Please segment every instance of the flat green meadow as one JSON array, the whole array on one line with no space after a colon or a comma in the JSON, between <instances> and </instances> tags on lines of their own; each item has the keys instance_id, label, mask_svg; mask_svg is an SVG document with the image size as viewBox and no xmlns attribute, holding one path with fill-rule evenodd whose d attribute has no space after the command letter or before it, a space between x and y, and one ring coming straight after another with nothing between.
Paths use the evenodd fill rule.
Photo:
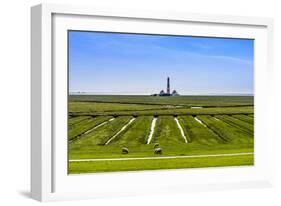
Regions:
<instances>
[{"instance_id":1,"label":"flat green meadow","mask_svg":"<svg viewBox=\"0 0 281 206\"><path fill-rule=\"evenodd\" d=\"M69 174L147 170L193 168L254 165L254 108L252 96L191 96L165 97L117 95L70 95L68 110L68 155L69 159L68 170Z\"/></svg>"}]
</instances>

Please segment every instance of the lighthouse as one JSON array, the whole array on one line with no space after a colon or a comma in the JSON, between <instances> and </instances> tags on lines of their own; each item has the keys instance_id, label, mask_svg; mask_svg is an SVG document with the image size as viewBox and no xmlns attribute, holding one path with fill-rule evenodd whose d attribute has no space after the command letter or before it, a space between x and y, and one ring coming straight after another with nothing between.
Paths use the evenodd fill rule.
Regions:
<instances>
[{"instance_id":1,"label":"lighthouse","mask_svg":"<svg viewBox=\"0 0 281 206\"><path fill-rule=\"evenodd\" d=\"M167 94L170 95L170 78L168 76L167 81Z\"/></svg>"},{"instance_id":2,"label":"lighthouse","mask_svg":"<svg viewBox=\"0 0 281 206\"><path fill-rule=\"evenodd\" d=\"M170 87L170 79L171 78L167 77L167 87L166 94L164 90L161 90L159 94L153 94L150 96L179 96L179 95L176 90L173 90L172 94L171 92Z\"/></svg>"}]
</instances>

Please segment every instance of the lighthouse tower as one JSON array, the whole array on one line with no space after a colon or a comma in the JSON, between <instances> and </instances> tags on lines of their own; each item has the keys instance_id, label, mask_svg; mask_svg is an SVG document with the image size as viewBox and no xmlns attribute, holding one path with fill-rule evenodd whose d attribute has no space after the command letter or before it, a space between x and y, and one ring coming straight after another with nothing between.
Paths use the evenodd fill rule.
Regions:
<instances>
[{"instance_id":1,"label":"lighthouse tower","mask_svg":"<svg viewBox=\"0 0 281 206\"><path fill-rule=\"evenodd\" d=\"M153 94L150 96L181 96L176 92L178 91L174 90L173 91L171 94L170 83L170 79L171 78L167 77L167 89L165 94L164 90L161 90L159 94Z\"/></svg>"},{"instance_id":2,"label":"lighthouse tower","mask_svg":"<svg viewBox=\"0 0 281 206\"><path fill-rule=\"evenodd\" d=\"M167 94L170 95L170 80L168 76L167 81Z\"/></svg>"}]
</instances>

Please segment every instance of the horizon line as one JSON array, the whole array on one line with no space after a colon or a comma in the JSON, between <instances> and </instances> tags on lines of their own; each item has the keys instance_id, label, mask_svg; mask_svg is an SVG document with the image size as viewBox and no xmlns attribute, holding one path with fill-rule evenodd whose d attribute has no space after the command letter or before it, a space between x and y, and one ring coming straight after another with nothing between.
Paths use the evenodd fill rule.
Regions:
<instances>
[{"instance_id":1,"label":"horizon line","mask_svg":"<svg viewBox=\"0 0 281 206\"><path fill-rule=\"evenodd\" d=\"M120 96L150 96L154 94L155 93L146 94L148 93L139 94L141 93L131 94L133 93L128 94L124 93L103 93L85 92L69 92L69 95L98 95L103 96L110 95L115 96L113 95ZM254 94L252 93L191 93L187 94L181 94L178 96L254 96Z\"/></svg>"}]
</instances>

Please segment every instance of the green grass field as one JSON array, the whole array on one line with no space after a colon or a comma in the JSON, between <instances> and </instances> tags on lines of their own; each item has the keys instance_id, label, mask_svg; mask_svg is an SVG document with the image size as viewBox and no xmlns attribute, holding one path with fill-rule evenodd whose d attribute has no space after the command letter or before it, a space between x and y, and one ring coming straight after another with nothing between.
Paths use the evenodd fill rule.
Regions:
<instances>
[{"instance_id":1,"label":"green grass field","mask_svg":"<svg viewBox=\"0 0 281 206\"><path fill-rule=\"evenodd\" d=\"M169 97L96 95L70 95L69 101L68 139L69 167L69 174L85 173L146 170L208 167L254 165L254 112L253 97L247 96L234 97L230 96L189 96ZM122 154L122 148L128 148L128 154ZM155 154L155 148L161 148L161 154ZM152 133L151 126L155 120L155 126Z\"/></svg>"}]
</instances>

